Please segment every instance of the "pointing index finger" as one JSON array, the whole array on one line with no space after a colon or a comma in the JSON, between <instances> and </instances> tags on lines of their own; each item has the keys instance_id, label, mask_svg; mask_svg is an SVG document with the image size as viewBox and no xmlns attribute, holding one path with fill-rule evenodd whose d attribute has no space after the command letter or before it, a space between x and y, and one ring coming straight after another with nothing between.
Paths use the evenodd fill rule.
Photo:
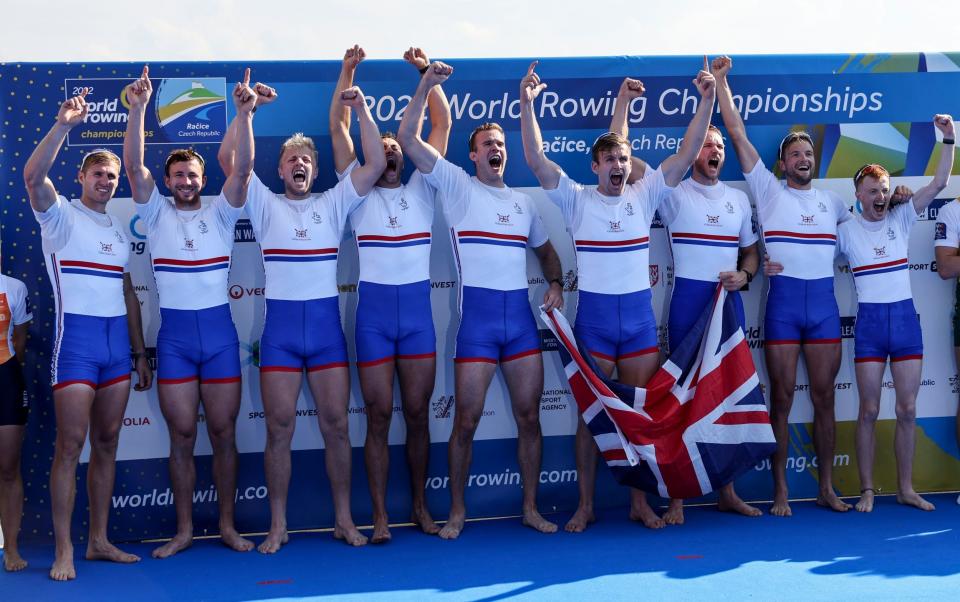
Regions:
<instances>
[{"instance_id":1,"label":"pointing index finger","mask_svg":"<svg viewBox=\"0 0 960 602\"><path fill-rule=\"evenodd\" d=\"M538 64L538 60L535 60L529 65L528 70L526 75L529 76L533 74Z\"/></svg>"},{"instance_id":2,"label":"pointing index finger","mask_svg":"<svg viewBox=\"0 0 960 602\"><path fill-rule=\"evenodd\" d=\"M243 78L243 82L242 82L244 86L249 86L251 71L249 67L245 69Z\"/></svg>"},{"instance_id":3,"label":"pointing index finger","mask_svg":"<svg viewBox=\"0 0 960 602\"><path fill-rule=\"evenodd\" d=\"M709 73L711 72L711 68L708 59L707 55L703 55L703 70Z\"/></svg>"}]
</instances>

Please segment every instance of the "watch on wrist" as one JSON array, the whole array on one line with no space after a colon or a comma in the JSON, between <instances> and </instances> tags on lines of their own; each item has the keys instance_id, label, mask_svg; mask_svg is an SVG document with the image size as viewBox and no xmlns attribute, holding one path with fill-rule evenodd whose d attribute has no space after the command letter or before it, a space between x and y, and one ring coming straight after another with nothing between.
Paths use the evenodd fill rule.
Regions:
<instances>
[{"instance_id":1,"label":"watch on wrist","mask_svg":"<svg viewBox=\"0 0 960 602\"><path fill-rule=\"evenodd\" d=\"M555 283L559 285L562 290L563 286L563 282L562 279L558 278L554 278L548 281L551 284Z\"/></svg>"}]
</instances>

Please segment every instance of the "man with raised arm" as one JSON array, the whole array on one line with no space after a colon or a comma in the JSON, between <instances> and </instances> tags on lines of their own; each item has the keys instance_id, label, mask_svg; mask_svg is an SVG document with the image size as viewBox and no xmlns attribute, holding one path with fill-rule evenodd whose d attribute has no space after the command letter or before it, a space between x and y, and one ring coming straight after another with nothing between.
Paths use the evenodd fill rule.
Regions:
<instances>
[{"instance_id":1,"label":"man with raised arm","mask_svg":"<svg viewBox=\"0 0 960 602\"><path fill-rule=\"evenodd\" d=\"M165 163L164 182L173 198L163 197L144 161L144 118L152 89L147 66L140 77L125 89L130 108L124 146L127 173L139 217L145 223L159 298L161 325L157 340L158 381L160 406L171 436L169 465L178 531L172 540L153 551L154 558L165 558L191 546L193 536L192 503L196 478L194 458L199 406L203 402L207 430L213 451L213 477L217 489L220 537L225 545L237 551L249 551L253 544L238 534L234 522L237 458L235 429L241 396L241 379L238 338L230 311L227 289L235 225L243 210L253 165L253 112L257 97L249 85L249 68L231 94L237 112L234 123L237 147L235 169L227 177L220 195L210 204L201 205L201 191L206 182L203 158L190 148L171 151Z\"/></svg>"},{"instance_id":2,"label":"man with raised arm","mask_svg":"<svg viewBox=\"0 0 960 602\"><path fill-rule=\"evenodd\" d=\"M131 349L138 377L137 391L151 387L152 374L146 360L139 303L126 270L130 250L120 222L105 211L116 190L120 174L120 159L111 151L99 149L85 155L77 177L82 189L79 201L71 201L59 195L48 175L70 130L84 121L88 111L85 92L62 103L54 125L42 140L24 166L24 179L33 212L41 227L42 246L54 294L56 317L51 379L56 421L56 442L50 476L51 505L56 549L50 578L62 581L76 578L70 529L76 489L76 468L89 429L91 450L87 476L90 519L86 559L126 563L137 562L139 557L121 551L108 541L107 526L115 474L116 450L130 388Z\"/></svg>"},{"instance_id":3,"label":"man with raised arm","mask_svg":"<svg viewBox=\"0 0 960 602\"><path fill-rule=\"evenodd\" d=\"M430 254L435 192L415 170L406 185L401 182L404 166L403 152L393 132L380 135L387 164L366 201L349 216L359 254L359 277L355 340L360 384L366 408L367 427L365 447L366 471L373 504L374 531L370 541L378 543L390 540L385 496L389 469L388 436L393 410L395 373L399 380L406 431L406 454L411 477L412 521L428 534L440 531L427 509L425 491L430 440L428 407L435 381L436 341L430 298ZM350 110L339 103L331 102L330 124L334 161L339 178L346 177L358 165L349 129ZM432 126L428 142L440 155L445 155L451 124L450 107L440 85L433 88L427 97ZM354 71L366 54L358 45L346 51L335 94L353 85ZM422 73L430 63L422 49L410 47L403 58Z\"/></svg>"},{"instance_id":4,"label":"man with raised arm","mask_svg":"<svg viewBox=\"0 0 960 602\"><path fill-rule=\"evenodd\" d=\"M656 319L653 313L649 283L649 229L655 213L693 163L704 140L715 96L714 81L704 60L704 67L693 82L702 97L677 154L670 157L655 171L636 183L628 183L632 167L629 141L619 133L609 132L599 137L593 146L591 168L598 178L597 188L587 188L569 178L558 165L546 157L534 105L535 99L546 86L535 71L536 62L532 63L520 85L521 123L526 161L550 199L560 209L577 253L579 298L575 331L578 340L585 345L608 377L616 367L621 382L641 388L660 366ZM598 451L589 430L580 418L575 445L579 478L580 500L577 510L565 527L567 531L581 532L594 520L593 495ZM643 491L631 490L631 517L651 528L663 527L663 522L650 507ZM618 96L618 105L627 105L633 98L624 97L624 88L642 91L642 86L628 85L637 80L627 80Z\"/></svg>"},{"instance_id":5,"label":"man with raised arm","mask_svg":"<svg viewBox=\"0 0 960 602\"><path fill-rule=\"evenodd\" d=\"M503 178L507 155L503 130L498 124L486 123L475 129L468 142L476 176L472 178L462 169L446 161L437 150L421 139L420 126L429 92L448 78L453 68L436 61L427 68L401 122L399 136L406 155L412 160L426 181L440 192L444 214L450 227L459 270L461 315L455 361L455 421L448 450L452 504L449 517L439 536L454 540L463 529L466 513L464 494L471 459L473 438L483 411L486 393L499 363L509 390L518 432L518 455L523 491L523 524L545 533L556 532L556 526L542 517L535 506L541 459L542 441L539 418L539 402L543 381L543 367L538 330L529 305L526 269L526 248L532 248L550 285L542 300L547 309L562 307L561 266L532 199L505 186Z\"/></svg>"},{"instance_id":6,"label":"man with raised arm","mask_svg":"<svg viewBox=\"0 0 960 602\"><path fill-rule=\"evenodd\" d=\"M326 473L331 484L335 516L334 537L357 547L368 542L353 523L350 505L351 455L347 414L350 383L346 345L341 324L336 276L338 248L350 214L361 204L383 172L386 164L378 130L359 87L350 87L339 92L332 101L356 111L360 123L361 141L366 164L357 166L335 187L318 195L310 192L317 175L317 152L313 140L297 132L282 144L278 172L284 186L284 194L275 194L254 174L248 197L247 212L261 249L266 281L266 316L260 348L261 389L267 425L267 439L264 460L271 510L271 525L266 539L257 548L262 553L274 553L287 541L286 508L291 469L291 443L296 420L296 406L302 385L304 370L316 407L319 426L324 440ZM218 158L226 173L233 172L235 131L230 130ZM277 99L274 90L259 83L256 87L260 105Z\"/></svg>"},{"instance_id":7,"label":"man with raised arm","mask_svg":"<svg viewBox=\"0 0 960 602\"><path fill-rule=\"evenodd\" d=\"M786 478L789 435L788 420L793 401L798 361L802 350L806 364L814 413L814 439L819 477L818 504L843 513L851 507L838 498L832 486L832 469L835 444L834 383L841 361L841 343L839 312L833 289L833 277L838 223L851 219L849 210L836 195L812 187L816 163L812 138L805 132L791 132L780 143L777 161L786 179L783 183L765 166L747 137L743 121L735 105L727 76L732 66L731 58L723 56L713 60L712 67L718 82L718 99L722 117L755 201L765 247L770 260L782 264L784 271L770 278L764 325L766 363L771 386L770 414L778 448L773 457L774 503L769 512L778 516L791 516Z\"/></svg>"}]
</instances>

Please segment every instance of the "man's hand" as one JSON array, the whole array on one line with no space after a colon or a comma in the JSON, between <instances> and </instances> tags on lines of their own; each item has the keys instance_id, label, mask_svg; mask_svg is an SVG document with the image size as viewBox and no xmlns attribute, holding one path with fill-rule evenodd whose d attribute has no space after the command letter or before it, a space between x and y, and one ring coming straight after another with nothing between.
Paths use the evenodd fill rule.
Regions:
<instances>
[{"instance_id":1,"label":"man's hand","mask_svg":"<svg viewBox=\"0 0 960 602\"><path fill-rule=\"evenodd\" d=\"M944 138L950 139L954 139L955 135L954 123L951 115L947 114L938 114L934 116L934 126L942 133Z\"/></svg>"},{"instance_id":2,"label":"man's hand","mask_svg":"<svg viewBox=\"0 0 960 602\"><path fill-rule=\"evenodd\" d=\"M424 80L426 81L427 85L432 86L441 84L447 80L453 71L452 67L440 61L436 61L431 64L423 75Z\"/></svg>"},{"instance_id":3,"label":"man's hand","mask_svg":"<svg viewBox=\"0 0 960 602\"><path fill-rule=\"evenodd\" d=\"M911 200L915 192L910 188L904 185L897 185L890 196L890 206L895 206Z\"/></svg>"},{"instance_id":4,"label":"man's hand","mask_svg":"<svg viewBox=\"0 0 960 602\"><path fill-rule=\"evenodd\" d=\"M149 78L149 67L145 64L140 78L128 85L126 89L126 98L131 108L146 106L152 93L152 85Z\"/></svg>"},{"instance_id":5,"label":"man's hand","mask_svg":"<svg viewBox=\"0 0 960 602\"><path fill-rule=\"evenodd\" d=\"M257 95L250 86L250 68L246 68L244 72L243 80L235 85L233 92L233 100L238 113L250 113L256 105L257 99Z\"/></svg>"},{"instance_id":6,"label":"man's hand","mask_svg":"<svg viewBox=\"0 0 960 602\"><path fill-rule=\"evenodd\" d=\"M621 84L618 94L618 98L626 99L631 101L636 98L640 97L644 94L645 90L643 83L639 80L631 78L625 78Z\"/></svg>"},{"instance_id":7,"label":"man's hand","mask_svg":"<svg viewBox=\"0 0 960 602\"><path fill-rule=\"evenodd\" d=\"M781 263L771 260L768 254L764 254L764 258L763 271L765 276L772 276L780 274L784 271L783 265Z\"/></svg>"},{"instance_id":8,"label":"man's hand","mask_svg":"<svg viewBox=\"0 0 960 602\"><path fill-rule=\"evenodd\" d=\"M89 108L85 101L85 97L89 92L91 88L84 88L79 95L70 98L62 104L57 116L57 122L69 128L73 128L84 120L88 112Z\"/></svg>"},{"instance_id":9,"label":"man's hand","mask_svg":"<svg viewBox=\"0 0 960 602\"><path fill-rule=\"evenodd\" d=\"M403 55L403 59L419 71L427 67L430 63L429 59L422 49L418 47L410 47Z\"/></svg>"},{"instance_id":10,"label":"man's hand","mask_svg":"<svg viewBox=\"0 0 960 602\"><path fill-rule=\"evenodd\" d=\"M365 101L364 96L361 90L358 86L353 86L342 91L340 95L340 101L343 106L356 109L362 109Z\"/></svg>"},{"instance_id":11,"label":"man's hand","mask_svg":"<svg viewBox=\"0 0 960 602\"><path fill-rule=\"evenodd\" d=\"M710 66L707 57L703 56L703 68L697 75L693 82L701 95L701 97L705 99L714 97L716 89L716 81L714 76L710 72Z\"/></svg>"},{"instance_id":12,"label":"man's hand","mask_svg":"<svg viewBox=\"0 0 960 602\"><path fill-rule=\"evenodd\" d=\"M740 270L736 271L725 271L719 273L719 279L724 289L728 291L737 291L747 284L747 277L744 270Z\"/></svg>"},{"instance_id":13,"label":"man's hand","mask_svg":"<svg viewBox=\"0 0 960 602\"><path fill-rule=\"evenodd\" d=\"M352 48L348 48L345 52L343 60L343 67L350 70L355 70L359 63L363 61L366 57L365 52L359 45L354 45Z\"/></svg>"},{"instance_id":14,"label":"man's hand","mask_svg":"<svg viewBox=\"0 0 960 602\"><path fill-rule=\"evenodd\" d=\"M547 87L547 84L542 82L539 77L534 71L539 61L533 61L528 68L526 75L521 81L520 88L520 99L522 104L530 104L539 95L541 91Z\"/></svg>"},{"instance_id":15,"label":"man's hand","mask_svg":"<svg viewBox=\"0 0 960 602\"><path fill-rule=\"evenodd\" d=\"M543 298L543 308L545 312L553 309L561 310L563 306L562 286L556 282L551 282L549 287Z\"/></svg>"},{"instance_id":16,"label":"man's hand","mask_svg":"<svg viewBox=\"0 0 960 602\"><path fill-rule=\"evenodd\" d=\"M732 68L732 60L727 56L720 56L713 59L710 70L717 80L721 80L725 79Z\"/></svg>"},{"instance_id":17,"label":"man's hand","mask_svg":"<svg viewBox=\"0 0 960 602\"><path fill-rule=\"evenodd\" d=\"M135 369L137 374L138 380L134 386L134 390L139 391L144 391L151 388L153 379L153 372L149 365L145 355L141 354L135 361Z\"/></svg>"},{"instance_id":18,"label":"man's hand","mask_svg":"<svg viewBox=\"0 0 960 602\"><path fill-rule=\"evenodd\" d=\"M279 97L275 89L263 83L257 82L253 87L257 99L256 104L257 107L269 104L275 101Z\"/></svg>"}]
</instances>

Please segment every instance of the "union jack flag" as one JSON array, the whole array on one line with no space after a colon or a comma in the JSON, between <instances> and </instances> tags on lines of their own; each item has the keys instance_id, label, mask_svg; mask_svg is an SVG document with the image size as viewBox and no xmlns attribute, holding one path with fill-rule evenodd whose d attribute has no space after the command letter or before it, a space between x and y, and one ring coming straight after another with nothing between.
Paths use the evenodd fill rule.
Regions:
<instances>
[{"instance_id":1,"label":"union jack flag","mask_svg":"<svg viewBox=\"0 0 960 602\"><path fill-rule=\"evenodd\" d=\"M748 344L736 316L732 299L718 284L718 290L693 329L644 388L634 388L604 377L586 350L577 345L570 326L559 311L541 312L541 317L560 342L559 350L576 403L606 462L619 483L675 499L700 497L729 483L775 451L775 439Z\"/></svg>"}]
</instances>

